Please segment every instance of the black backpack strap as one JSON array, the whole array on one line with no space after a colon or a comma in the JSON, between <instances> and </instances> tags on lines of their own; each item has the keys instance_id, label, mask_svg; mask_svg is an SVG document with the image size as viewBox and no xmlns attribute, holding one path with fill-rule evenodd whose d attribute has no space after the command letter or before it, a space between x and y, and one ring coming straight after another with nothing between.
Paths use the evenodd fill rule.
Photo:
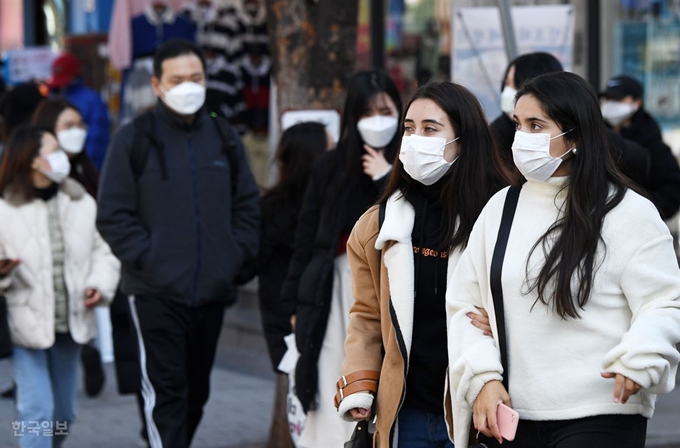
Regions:
<instances>
[{"instance_id":1,"label":"black backpack strap","mask_svg":"<svg viewBox=\"0 0 680 448\"><path fill-rule=\"evenodd\" d=\"M135 118L133 123L134 129L133 141L130 156L131 167L136 181L137 181L145 169L150 149L152 148L156 151L161 168L164 181L168 179L168 175L164 152L164 146L161 140L156 136L156 123L153 111L149 111Z\"/></svg>"},{"instance_id":2,"label":"black backpack strap","mask_svg":"<svg viewBox=\"0 0 680 448\"><path fill-rule=\"evenodd\" d=\"M516 209L521 188L516 186L511 186L507 193L503 210L502 217L490 267L490 284L496 319L496 329L500 347L501 361L504 370L503 379L503 383L507 391L509 391L509 372L507 348L507 340L505 324L502 283L502 268L510 232Z\"/></svg>"},{"instance_id":3,"label":"black backpack strap","mask_svg":"<svg viewBox=\"0 0 680 448\"><path fill-rule=\"evenodd\" d=\"M222 151L228 159L230 173L232 198L236 194L238 185L238 171L239 166L238 155L238 149L234 137L234 132L227 120L212 111L210 115L219 133L222 143Z\"/></svg>"}]
</instances>

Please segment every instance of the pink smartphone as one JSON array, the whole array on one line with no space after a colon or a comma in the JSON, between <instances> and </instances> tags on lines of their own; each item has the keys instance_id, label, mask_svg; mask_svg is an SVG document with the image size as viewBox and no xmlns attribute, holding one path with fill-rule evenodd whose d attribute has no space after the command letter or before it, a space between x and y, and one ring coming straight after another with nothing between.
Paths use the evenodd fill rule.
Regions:
<instances>
[{"instance_id":1,"label":"pink smartphone","mask_svg":"<svg viewBox=\"0 0 680 448\"><path fill-rule=\"evenodd\" d=\"M519 415L516 411L500 402L497 407L497 422L502 437L509 441L513 441L515 437L519 420Z\"/></svg>"}]
</instances>

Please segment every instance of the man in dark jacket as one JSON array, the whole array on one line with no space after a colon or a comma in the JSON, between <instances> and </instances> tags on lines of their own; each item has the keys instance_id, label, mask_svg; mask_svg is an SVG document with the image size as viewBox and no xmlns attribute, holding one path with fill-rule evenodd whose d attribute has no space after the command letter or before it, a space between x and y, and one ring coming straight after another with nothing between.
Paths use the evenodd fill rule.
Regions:
<instances>
[{"instance_id":1,"label":"man in dark jacket","mask_svg":"<svg viewBox=\"0 0 680 448\"><path fill-rule=\"evenodd\" d=\"M603 116L609 125L625 139L633 141L648 149L650 157L650 170L648 182L641 185L651 193L651 198L659 210L664 219L669 219L680 209L680 168L669 147L663 142L660 128L652 116L644 110L643 97L643 86L636 80L628 76L622 75L611 78L607 83L605 90L601 93Z\"/></svg>"},{"instance_id":2,"label":"man in dark jacket","mask_svg":"<svg viewBox=\"0 0 680 448\"><path fill-rule=\"evenodd\" d=\"M153 90L161 100L154 109L118 131L107 153L100 185L97 223L99 231L123 264L122 289L129 297L132 318L138 334L146 422L151 447L186 447L190 445L209 395L209 381L225 306L233 300L234 279L245 259L257 253L259 224L258 190L248 166L243 146L237 134L227 125L205 111L205 62L201 51L190 42L173 40L160 47L154 58Z\"/></svg>"}]
</instances>

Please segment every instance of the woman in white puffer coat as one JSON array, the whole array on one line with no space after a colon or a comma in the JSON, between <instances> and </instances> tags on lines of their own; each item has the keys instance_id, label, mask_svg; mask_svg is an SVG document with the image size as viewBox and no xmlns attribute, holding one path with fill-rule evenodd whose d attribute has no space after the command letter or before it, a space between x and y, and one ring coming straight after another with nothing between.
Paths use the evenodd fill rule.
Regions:
<instances>
[{"instance_id":1,"label":"woman in white puffer coat","mask_svg":"<svg viewBox=\"0 0 680 448\"><path fill-rule=\"evenodd\" d=\"M4 217L0 230L0 289L7 297L9 326L13 345L12 361L17 385L17 421L14 425L21 447L58 447L69 430L67 425L74 420L80 346L93 338L96 332L95 306L107 304L112 298L119 279L120 265L95 228L96 203L79 183L67 178L70 168L68 159L51 131L33 126L26 126L16 130L8 141L0 167L0 216Z\"/></svg>"}]
</instances>

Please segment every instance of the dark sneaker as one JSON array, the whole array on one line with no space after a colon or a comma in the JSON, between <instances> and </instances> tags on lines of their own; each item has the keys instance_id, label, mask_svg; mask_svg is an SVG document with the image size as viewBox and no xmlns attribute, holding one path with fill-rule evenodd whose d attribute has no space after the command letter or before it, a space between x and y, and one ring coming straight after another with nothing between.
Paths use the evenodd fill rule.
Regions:
<instances>
[{"instance_id":1,"label":"dark sneaker","mask_svg":"<svg viewBox=\"0 0 680 448\"><path fill-rule=\"evenodd\" d=\"M84 372L84 383L86 395L89 397L94 397L100 394L103 389L105 381L105 378L100 355L98 349L89 345L83 345L81 353L81 360Z\"/></svg>"}]
</instances>

